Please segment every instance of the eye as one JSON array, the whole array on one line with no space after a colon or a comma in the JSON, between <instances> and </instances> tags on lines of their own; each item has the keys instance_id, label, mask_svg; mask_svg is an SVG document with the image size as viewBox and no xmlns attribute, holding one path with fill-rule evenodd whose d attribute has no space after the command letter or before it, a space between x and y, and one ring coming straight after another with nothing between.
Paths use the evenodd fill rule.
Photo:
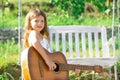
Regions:
<instances>
[{"instance_id":1,"label":"eye","mask_svg":"<svg viewBox=\"0 0 120 80\"><path fill-rule=\"evenodd\" d=\"M33 21L36 22L40 22L37 20Z\"/></svg>"},{"instance_id":2,"label":"eye","mask_svg":"<svg viewBox=\"0 0 120 80\"><path fill-rule=\"evenodd\" d=\"M44 22L44 20L41 20L41 22Z\"/></svg>"}]
</instances>

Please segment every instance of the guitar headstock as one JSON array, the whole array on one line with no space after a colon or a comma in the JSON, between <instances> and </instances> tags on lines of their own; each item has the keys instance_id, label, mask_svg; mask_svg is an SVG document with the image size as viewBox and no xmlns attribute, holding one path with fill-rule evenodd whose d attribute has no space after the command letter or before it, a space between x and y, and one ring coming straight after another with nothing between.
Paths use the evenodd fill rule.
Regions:
<instances>
[{"instance_id":1,"label":"guitar headstock","mask_svg":"<svg viewBox=\"0 0 120 80\"><path fill-rule=\"evenodd\" d=\"M104 72L103 71L103 67L98 65L94 66L94 71L98 73Z\"/></svg>"}]
</instances>

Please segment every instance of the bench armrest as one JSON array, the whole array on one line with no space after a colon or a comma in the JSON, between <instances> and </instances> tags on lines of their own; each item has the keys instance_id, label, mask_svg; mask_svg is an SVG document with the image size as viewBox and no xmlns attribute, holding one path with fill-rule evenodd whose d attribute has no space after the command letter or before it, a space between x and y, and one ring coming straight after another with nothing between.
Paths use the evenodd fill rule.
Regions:
<instances>
[{"instance_id":1,"label":"bench armrest","mask_svg":"<svg viewBox=\"0 0 120 80\"><path fill-rule=\"evenodd\" d=\"M108 41L106 45L109 46L110 46L116 43L115 42L116 37L114 36L112 37L108 40Z\"/></svg>"}]
</instances>

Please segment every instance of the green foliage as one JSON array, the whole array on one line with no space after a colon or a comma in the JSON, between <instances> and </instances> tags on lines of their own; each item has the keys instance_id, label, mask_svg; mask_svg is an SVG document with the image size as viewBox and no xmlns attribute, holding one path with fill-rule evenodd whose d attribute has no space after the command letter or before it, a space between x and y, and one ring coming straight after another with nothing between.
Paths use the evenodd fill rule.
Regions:
<instances>
[{"instance_id":1,"label":"green foliage","mask_svg":"<svg viewBox=\"0 0 120 80\"><path fill-rule=\"evenodd\" d=\"M78 20L71 16L68 16L67 14L63 12L62 15L55 13L48 15L47 19L48 21L48 25L72 25L77 24L75 25L80 24Z\"/></svg>"},{"instance_id":2,"label":"green foliage","mask_svg":"<svg viewBox=\"0 0 120 80\"><path fill-rule=\"evenodd\" d=\"M109 79L108 75L107 77L105 77L103 75L96 73L93 71L83 71L79 74L77 74L73 72L70 71L69 76L70 74L70 80L109 80Z\"/></svg>"},{"instance_id":3,"label":"green foliage","mask_svg":"<svg viewBox=\"0 0 120 80\"><path fill-rule=\"evenodd\" d=\"M117 67L119 73L120 71L120 60L117 62Z\"/></svg>"},{"instance_id":4,"label":"green foliage","mask_svg":"<svg viewBox=\"0 0 120 80\"><path fill-rule=\"evenodd\" d=\"M94 0L96 1L92 0L87 0L85 1L91 3L97 7L100 12L104 12L108 7L106 5L106 0Z\"/></svg>"},{"instance_id":5,"label":"green foliage","mask_svg":"<svg viewBox=\"0 0 120 80\"><path fill-rule=\"evenodd\" d=\"M0 44L0 67L3 66L7 66L8 63L16 63L16 62L18 58L18 53L17 55L18 51L18 44L16 44L14 38L11 39L13 40L8 40L5 42L4 43L1 39Z\"/></svg>"},{"instance_id":6,"label":"green foliage","mask_svg":"<svg viewBox=\"0 0 120 80\"><path fill-rule=\"evenodd\" d=\"M0 75L0 80L15 80L13 76L9 73L8 72L4 72L4 73Z\"/></svg>"},{"instance_id":7,"label":"green foliage","mask_svg":"<svg viewBox=\"0 0 120 80\"><path fill-rule=\"evenodd\" d=\"M5 73L0 75L0 80L11 80L7 78Z\"/></svg>"},{"instance_id":8,"label":"green foliage","mask_svg":"<svg viewBox=\"0 0 120 80\"><path fill-rule=\"evenodd\" d=\"M101 12L104 12L107 8L106 4L106 0L95 0L97 1L93 1L93 4L99 8L97 9Z\"/></svg>"},{"instance_id":9,"label":"green foliage","mask_svg":"<svg viewBox=\"0 0 120 80\"><path fill-rule=\"evenodd\" d=\"M1 55L6 55L3 53L10 54L15 54L18 50L18 44L16 44L14 38L11 39L13 40L8 40L5 42L1 41L0 44L1 46L2 44L1 49Z\"/></svg>"},{"instance_id":10,"label":"green foliage","mask_svg":"<svg viewBox=\"0 0 120 80\"><path fill-rule=\"evenodd\" d=\"M64 0L66 1L60 0L51 0L51 2L50 4L49 0L45 0L44 3L47 3L45 4L42 3L42 6L41 6L37 8L43 9L46 13L48 21L48 25L75 25L96 26L96 25L103 26L111 26L112 22L111 21L112 17L110 16L106 16L104 13L104 12L101 13L100 11L99 16L95 17L96 16L90 16L89 13L85 15L82 15L80 14L84 12L85 2L89 2L97 6L103 11L104 11L107 8L103 5L105 5L105 1L99 0L94 1L92 0L85 0L87 1L81 0ZM4 11L3 13L0 7L0 28L14 28L18 27L18 2L13 0L10 0L9 2L14 4L14 7L16 7L12 10L11 11L8 7L4 9ZM31 7L27 5L30 5L30 2L33 3L32 0L26 1L28 0L24 0L23 2L22 0L22 3L26 3L26 5L22 7L22 14L21 27L25 26L24 25L25 16L28 11L35 6ZM115 26L118 23L117 19L119 18L115 17ZM38 0L34 0L37 2L42 2L41 0L40 1ZM55 5L57 5L51 7L51 3ZM55 7L57 6L57 8ZM50 5L47 5L48 4Z\"/></svg>"},{"instance_id":11,"label":"green foliage","mask_svg":"<svg viewBox=\"0 0 120 80\"><path fill-rule=\"evenodd\" d=\"M84 12L85 2L84 0L51 0L51 4L52 3L60 9L63 9L61 10L67 11L68 14L78 18L78 16L79 16Z\"/></svg>"}]
</instances>

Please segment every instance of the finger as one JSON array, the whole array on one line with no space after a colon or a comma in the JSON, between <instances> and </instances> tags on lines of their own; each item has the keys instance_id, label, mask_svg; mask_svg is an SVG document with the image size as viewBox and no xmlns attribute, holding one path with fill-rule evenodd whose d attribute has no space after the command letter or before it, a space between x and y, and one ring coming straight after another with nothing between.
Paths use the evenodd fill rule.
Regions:
<instances>
[{"instance_id":1,"label":"finger","mask_svg":"<svg viewBox=\"0 0 120 80\"><path fill-rule=\"evenodd\" d=\"M53 70L53 67L50 67L49 70Z\"/></svg>"},{"instance_id":2,"label":"finger","mask_svg":"<svg viewBox=\"0 0 120 80\"><path fill-rule=\"evenodd\" d=\"M50 66L49 70L54 70L54 66Z\"/></svg>"},{"instance_id":3,"label":"finger","mask_svg":"<svg viewBox=\"0 0 120 80\"><path fill-rule=\"evenodd\" d=\"M52 65L49 65L49 70L52 70Z\"/></svg>"}]
</instances>

